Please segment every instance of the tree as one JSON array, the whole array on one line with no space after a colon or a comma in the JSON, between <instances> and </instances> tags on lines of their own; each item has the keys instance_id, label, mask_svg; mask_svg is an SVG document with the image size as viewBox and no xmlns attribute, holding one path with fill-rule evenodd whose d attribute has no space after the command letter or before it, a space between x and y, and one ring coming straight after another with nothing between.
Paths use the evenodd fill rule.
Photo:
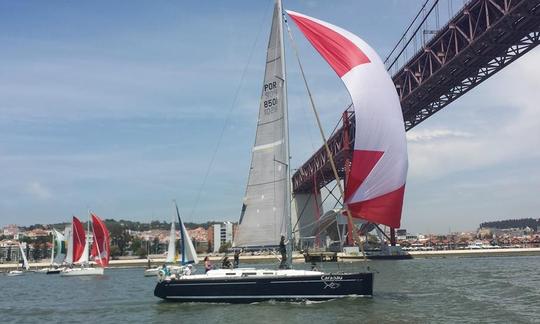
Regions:
<instances>
[{"instance_id":1,"label":"tree","mask_svg":"<svg viewBox=\"0 0 540 324\"><path fill-rule=\"evenodd\" d=\"M117 259L119 255L120 257L122 254L118 246L111 246L110 248L110 252L111 256L113 259Z\"/></svg>"},{"instance_id":2,"label":"tree","mask_svg":"<svg viewBox=\"0 0 540 324\"><path fill-rule=\"evenodd\" d=\"M228 251L228 249L232 247L232 246L231 242L227 242L223 244L222 244L219 249L219 253L224 253Z\"/></svg>"}]
</instances>

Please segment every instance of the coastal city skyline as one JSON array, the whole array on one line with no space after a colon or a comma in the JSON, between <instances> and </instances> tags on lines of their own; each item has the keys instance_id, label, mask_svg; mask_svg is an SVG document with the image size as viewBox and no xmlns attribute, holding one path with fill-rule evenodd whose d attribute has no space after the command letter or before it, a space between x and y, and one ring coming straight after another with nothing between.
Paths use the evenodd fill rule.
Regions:
<instances>
[{"instance_id":1,"label":"coastal city skyline","mask_svg":"<svg viewBox=\"0 0 540 324\"><path fill-rule=\"evenodd\" d=\"M67 222L73 213L85 219L89 207L103 218L168 221L173 213L171 199L176 199L187 222L211 220L238 221L241 208L254 133L268 28L260 21L270 21L270 2L217 3L211 6L194 2L156 7L135 1L128 7L108 2L105 10L97 11L84 5L56 4L52 10L46 3L30 2L1 2L2 52L0 87L0 166L3 171L0 186L0 225ZM473 230L480 222L498 219L539 217L540 203L536 197L540 183L540 112L537 108L536 89L540 81L540 51L535 49L407 134L410 165L401 227L414 232L438 232ZM361 35L383 55L389 52L422 2L396 3L381 16L371 15L353 19L357 12L382 12L384 4L347 2L348 12L323 2L287 1L287 7L337 23ZM332 130L350 99L339 80L302 38L296 37L327 133ZM302 164L320 144L304 90L299 84L298 67L289 63L290 92L292 168ZM289 47L287 61L294 63ZM207 175L207 168L212 159L214 164ZM298 30L291 26L293 33L298 36Z\"/></svg>"}]
</instances>

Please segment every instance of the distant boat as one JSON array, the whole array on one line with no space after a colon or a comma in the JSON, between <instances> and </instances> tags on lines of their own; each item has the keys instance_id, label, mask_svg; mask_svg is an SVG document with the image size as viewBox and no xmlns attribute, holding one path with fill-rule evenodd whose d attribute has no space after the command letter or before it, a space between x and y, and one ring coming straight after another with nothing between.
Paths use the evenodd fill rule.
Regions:
<instances>
[{"instance_id":1,"label":"distant boat","mask_svg":"<svg viewBox=\"0 0 540 324\"><path fill-rule=\"evenodd\" d=\"M25 253L20 242L18 242L19 247L23 262L23 270L19 270L19 269L9 271L7 275L10 276L19 276L23 275L27 272L29 271L30 267Z\"/></svg>"},{"instance_id":2,"label":"distant boat","mask_svg":"<svg viewBox=\"0 0 540 324\"><path fill-rule=\"evenodd\" d=\"M109 265L110 255L110 236L105 224L99 217L92 213L90 213L91 219L91 228L93 240L93 244L89 256L89 243L85 236L84 231L80 222L76 223L76 217L74 217L74 226L78 244L77 246L80 250L84 238L84 245L76 263L80 264L80 267L74 267L73 265L61 271L60 275L65 277L74 276L98 276L104 274L104 268ZM90 267L90 259L95 263L99 267ZM82 231L82 236L78 233Z\"/></svg>"},{"instance_id":3,"label":"distant boat","mask_svg":"<svg viewBox=\"0 0 540 324\"><path fill-rule=\"evenodd\" d=\"M165 262L167 264L171 264L175 262L177 257L176 241L175 219L173 216L171 223L168 246L167 255ZM144 272L144 276L150 277L151 276L157 276L162 266L146 269Z\"/></svg>"},{"instance_id":4,"label":"distant boat","mask_svg":"<svg viewBox=\"0 0 540 324\"><path fill-rule=\"evenodd\" d=\"M235 247L268 248L279 246L283 256L279 269L262 269L246 268L211 270L204 274L167 276L158 282L154 290L154 296L168 300L186 302L222 302L241 303L268 300L324 300L347 297L371 297L373 289L373 272L339 273L290 269L292 262L291 186L286 83L283 37L283 21L285 16L280 0L276 0L267 51L266 64L250 170L235 243ZM336 26L289 10L288 15L293 19L303 33L341 78L350 94L355 107L356 133L368 132L366 136L356 139L351 174L357 176L349 184L345 196L345 207L353 209L356 214L381 217L399 221L401 213L406 165L405 133L402 115L395 87L380 58L372 48L358 37ZM390 192L391 196L382 200L378 197ZM371 204L376 199L377 205Z\"/></svg>"},{"instance_id":5,"label":"distant boat","mask_svg":"<svg viewBox=\"0 0 540 324\"><path fill-rule=\"evenodd\" d=\"M171 228L170 232L166 263L166 270L161 266L145 270L144 275L147 276L155 276L160 275L160 270L162 277L166 271L170 273L182 273L186 264L197 264L198 260L196 252L179 212L178 207L175 201L175 209L180 227L180 253L181 257L180 262L180 266L172 264L178 260L178 251L176 248L176 238L175 221L174 216L171 222Z\"/></svg>"},{"instance_id":6,"label":"distant boat","mask_svg":"<svg viewBox=\"0 0 540 324\"><path fill-rule=\"evenodd\" d=\"M64 268L62 265L66 257L67 250L66 249L66 239L64 235L55 229L53 227L52 234L52 242L51 257L50 266L46 268L43 268L37 271L38 273L51 274L59 274Z\"/></svg>"}]
</instances>

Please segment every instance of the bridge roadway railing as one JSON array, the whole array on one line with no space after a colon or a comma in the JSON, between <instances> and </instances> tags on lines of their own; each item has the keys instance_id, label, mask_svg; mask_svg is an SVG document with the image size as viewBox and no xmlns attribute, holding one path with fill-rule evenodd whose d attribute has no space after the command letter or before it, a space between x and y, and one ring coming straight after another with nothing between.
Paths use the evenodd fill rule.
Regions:
<instances>
[{"instance_id":1,"label":"bridge roadway railing","mask_svg":"<svg viewBox=\"0 0 540 324\"><path fill-rule=\"evenodd\" d=\"M472 0L465 5L434 37L392 77L400 99L404 117L405 129L408 131L529 51L540 43L540 0ZM315 184L319 189L333 180L325 150L322 146L293 175L293 193L312 192ZM328 140L333 155L341 178L345 175L346 161L350 160L351 150L354 145L354 127L343 127L354 122L353 113L348 110L345 114L344 123ZM342 142L345 137L347 142Z\"/></svg>"}]
</instances>

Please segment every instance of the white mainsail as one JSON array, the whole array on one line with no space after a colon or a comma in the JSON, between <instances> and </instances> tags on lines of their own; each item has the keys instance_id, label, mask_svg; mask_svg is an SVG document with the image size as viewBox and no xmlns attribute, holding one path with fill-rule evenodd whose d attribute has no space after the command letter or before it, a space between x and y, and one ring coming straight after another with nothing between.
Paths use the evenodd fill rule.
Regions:
<instances>
[{"instance_id":1,"label":"white mainsail","mask_svg":"<svg viewBox=\"0 0 540 324\"><path fill-rule=\"evenodd\" d=\"M171 228L170 231L168 248L166 261L167 263L171 263L175 261L176 255L176 237L175 222L173 217L171 224Z\"/></svg>"},{"instance_id":2,"label":"white mainsail","mask_svg":"<svg viewBox=\"0 0 540 324\"><path fill-rule=\"evenodd\" d=\"M176 211L180 227L181 243L182 247L181 256L181 265L190 264L198 264L198 259L197 254L190 237L182 220L179 213L178 207L175 202Z\"/></svg>"},{"instance_id":3,"label":"white mainsail","mask_svg":"<svg viewBox=\"0 0 540 324\"><path fill-rule=\"evenodd\" d=\"M68 264L72 264L73 262L73 235L71 226L66 226L64 231L64 235L66 239L67 246L66 253L66 257L64 261L64 262Z\"/></svg>"},{"instance_id":4,"label":"white mainsail","mask_svg":"<svg viewBox=\"0 0 540 324\"><path fill-rule=\"evenodd\" d=\"M271 31L267 51L266 66L259 109L258 121L255 142L252 152L251 166L237 234L234 245L238 247L255 246L273 246L278 245L281 235L287 236L290 219L290 197L289 154L284 55L283 46L283 35L281 3L277 0L274 10Z\"/></svg>"},{"instance_id":5,"label":"white mainsail","mask_svg":"<svg viewBox=\"0 0 540 324\"><path fill-rule=\"evenodd\" d=\"M27 258L22 246L22 245L19 241L19 246L21 255L23 259L23 267L27 270L29 270L29 266Z\"/></svg>"},{"instance_id":6,"label":"white mainsail","mask_svg":"<svg viewBox=\"0 0 540 324\"><path fill-rule=\"evenodd\" d=\"M54 252L51 264L56 264L58 265L62 263L66 257L65 251L63 247L64 246L65 236L61 233L59 232L55 229L53 229L54 241L53 239L54 244L53 249Z\"/></svg>"}]
</instances>

